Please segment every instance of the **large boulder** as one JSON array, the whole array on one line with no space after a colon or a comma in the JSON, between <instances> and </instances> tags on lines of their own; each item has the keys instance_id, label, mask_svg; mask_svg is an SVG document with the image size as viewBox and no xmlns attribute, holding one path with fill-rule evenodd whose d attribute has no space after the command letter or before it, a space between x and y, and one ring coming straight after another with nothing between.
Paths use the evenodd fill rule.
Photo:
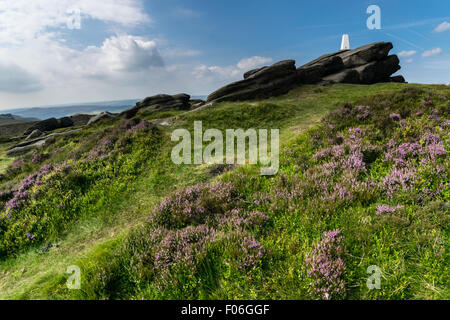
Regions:
<instances>
[{"instance_id":1,"label":"large boulder","mask_svg":"<svg viewBox=\"0 0 450 320\"><path fill-rule=\"evenodd\" d=\"M32 126L27 129L24 133L25 136L29 136L33 131L38 130L42 132L48 132L53 131L57 129L64 128L66 128L74 126L74 121L69 117L64 117L59 119L53 118L47 119L36 123Z\"/></svg>"},{"instance_id":2,"label":"large boulder","mask_svg":"<svg viewBox=\"0 0 450 320\"><path fill-rule=\"evenodd\" d=\"M61 128L65 128L74 126L74 121L69 117L63 117L58 120L60 129Z\"/></svg>"},{"instance_id":3,"label":"large boulder","mask_svg":"<svg viewBox=\"0 0 450 320\"><path fill-rule=\"evenodd\" d=\"M331 74L338 73L345 69L345 67L342 58L334 54L329 54L320 57L317 59L309 63L304 65L297 69L298 79L300 83L310 84L314 84L320 82L322 78Z\"/></svg>"},{"instance_id":4,"label":"large boulder","mask_svg":"<svg viewBox=\"0 0 450 320\"><path fill-rule=\"evenodd\" d=\"M92 117L92 115L84 114L77 114L70 117L70 118L73 122L75 127L76 126L82 126L87 124Z\"/></svg>"},{"instance_id":5,"label":"large boulder","mask_svg":"<svg viewBox=\"0 0 450 320\"><path fill-rule=\"evenodd\" d=\"M209 102L213 101L217 102L228 101L236 101L254 99L263 99L287 93L291 89L297 84L297 72L294 60L286 60L277 63L269 67L265 67L247 72L244 76L244 80L232 83L216 91L209 95L207 101Z\"/></svg>"},{"instance_id":6,"label":"large boulder","mask_svg":"<svg viewBox=\"0 0 450 320\"><path fill-rule=\"evenodd\" d=\"M319 83L323 84L330 83L374 84L380 82L406 82L402 76L390 77L396 72L401 69L397 55L388 55L393 46L391 42L377 42L357 48L358 49L341 51L326 55L298 69L300 83ZM305 75L305 69L315 67L317 69L317 65L326 64L332 58L336 58L341 59L343 68L339 71L328 73L328 75L318 73Z\"/></svg>"},{"instance_id":7,"label":"large boulder","mask_svg":"<svg viewBox=\"0 0 450 320\"><path fill-rule=\"evenodd\" d=\"M400 70L399 59L396 55L392 55L382 60L373 62L354 68L359 74L360 78L360 84L372 84L380 82L390 82L390 76L399 70Z\"/></svg>"},{"instance_id":8,"label":"large boulder","mask_svg":"<svg viewBox=\"0 0 450 320\"><path fill-rule=\"evenodd\" d=\"M149 97L138 103L133 107L119 114L119 117L126 119L131 119L139 112L153 110L163 111L172 110L189 110L191 106L190 101L190 96L187 94L180 94L174 95L160 94L153 96Z\"/></svg>"},{"instance_id":9,"label":"large boulder","mask_svg":"<svg viewBox=\"0 0 450 320\"><path fill-rule=\"evenodd\" d=\"M26 136L30 135L33 131L38 130L42 132L46 132L55 130L59 128L60 128L60 124L58 120L55 118L51 118L39 122L28 128L24 133L25 137Z\"/></svg>"},{"instance_id":10,"label":"large boulder","mask_svg":"<svg viewBox=\"0 0 450 320\"><path fill-rule=\"evenodd\" d=\"M390 82L401 83L406 83L406 81L404 77L400 75L396 76L394 76L389 78Z\"/></svg>"},{"instance_id":11,"label":"large boulder","mask_svg":"<svg viewBox=\"0 0 450 320\"><path fill-rule=\"evenodd\" d=\"M377 42L370 44L366 45L353 50L351 50L335 53L340 57L341 57L346 68L351 68L367 64L371 62L376 61L382 60L387 57L390 51L393 47L392 42Z\"/></svg>"},{"instance_id":12,"label":"large boulder","mask_svg":"<svg viewBox=\"0 0 450 320\"><path fill-rule=\"evenodd\" d=\"M344 70L334 74L329 75L323 78L321 83L325 84L328 83L341 83L356 84L360 84L360 76L359 72L353 69L346 69Z\"/></svg>"},{"instance_id":13,"label":"large boulder","mask_svg":"<svg viewBox=\"0 0 450 320\"><path fill-rule=\"evenodd\" d=\"M32 140L37 138L43 135L43 132L38 129L35 130L29 135L28 136L26 139L27 140Z\"/></svg>"}]
</instances>

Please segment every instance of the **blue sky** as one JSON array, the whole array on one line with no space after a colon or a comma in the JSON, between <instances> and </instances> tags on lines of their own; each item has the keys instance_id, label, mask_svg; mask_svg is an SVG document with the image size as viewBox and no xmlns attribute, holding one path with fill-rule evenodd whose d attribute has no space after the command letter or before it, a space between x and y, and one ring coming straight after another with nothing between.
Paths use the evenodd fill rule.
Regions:
<instances>
[{"instance_id":1,"label":"blue sky","mask_svg":"<svg viewBox=\"0 0 450 320\"><path fill-rule=\"evenodd\" d=\"M195 95L204 95L231 81L240 79L246 70L285 59L295 59L299 66L325 53L338 51L343 33L349 33L352 48L376 41L391 41L394 45L393 53L400 55L402 68L401 72L409 82L432 83L448 83L450 79L450 2L441 0L413 1L398 0L374 1L348 0L344 1L232 0L145 0L2 0L0 4L0 110L17 107L145 97L153 94L186 92ZM370 16L366 11L370 5L378 5L381 10L381 30L369 30L365 23ZM75 28L67 22L81 22Z\"/></svg>"}]
</instances>

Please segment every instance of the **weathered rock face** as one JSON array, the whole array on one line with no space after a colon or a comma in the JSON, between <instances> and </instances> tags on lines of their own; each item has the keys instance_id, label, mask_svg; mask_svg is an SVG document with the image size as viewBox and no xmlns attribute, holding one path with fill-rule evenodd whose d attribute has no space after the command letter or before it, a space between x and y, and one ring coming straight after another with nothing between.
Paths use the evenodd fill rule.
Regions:
<instances>
[{"instance_id":1,"label":"weathered rock face","mask_svg":"<svg viewBox=\"0 0 450 320\"><path fill-rule=\"evenodd\" d=\"M26 139L27 140L31 140L39 137L43 135L43 133L38 129L34 130Z\"/></svg>"},{"instance_id":2,"label":"weathered rock face","mask_svg":"<svg viewBox=\"0 0 450 320\"><path fill-rule=\"evenodd\" d=\"M271 66L258 69L247 72L244 76L244 80L232 83L216 91L208 96L208 101L214 101L218 102L225 101L235 101L253 99L262 99L283 94L286 93L296 85L297 81L297 73L294 60L286 60L277 63Z\"/></svg>"},{"instance_id":3,"label":"weathered rock face","mask_svg":"<svg viewBox=\"0 0 450 320\"><path fill-rule=\"evenodd\" d=\"M51 118L39 122L35 124L26 130L24 134L26 136L30 135L33 131L38 130L42 132L46 132L55 130L59 128L60 128L60 124L58 120L55 118Z\"/></svg>"},{"instance_id":4,"label":"weathered rock face","mask_svg":"<svg viewBox=\"0 0 450 320\"><path fill-rule=\"evenodd\" d=\"M388 42L379 42L360 47L356 49L352 50L341 51L325 55L297 69L299 74L299 83L308 83L313 84L322 83L342 83L365 84L372 84L380 82L390 82L391 75L400 70L399 60L397 56L393 55L389 56L389 52L393 47L392 43ZM395 81L400 82L403 77L396 77Z\"/></svg>"},{"instance_id":5,"label":"weathered rock face","mask_svg":"<svg viewBox=\"0 0 450 320\"><path fill-rule=\"evenodd\" d=\"M65 128L74 126L74 121L69 117L64 117L58 120L60 128Z\"/></svg>"},{"instance_id":6,"label":"weathered rock face","mask_svg":"<svg viewBox=\"0 0 450 320\"><path fill-rule=\"evenodd\" d=\"M164 94L161 94L146 98L142 101L137 103L136 106L123 112L119 114L119 117L127 119L133 118L138 112L152 110L164 111L169 110L187 110L191 108L190 100L190 96L186 94L178 94L173 96Z\"/></svg>"},{"instance_id":7,"label":"weathered rock face","mask_svg":"<svg viewBox=\"0 0 450 320\"><path fill-rule=\"evenodd\" d=\"M49 132L58 129L62 128L66 128L74 126L74 121L69 117L64 117L59 119L53 118L47 119L39 122L28 128L24 133L25 136L28 136L34 132L34 131L38 130L41 132Z\"/></svg>"},{"instance_id":8,"label":"weathered rock face","mask_svg":"<svg viewBox=\"0 0 450 320\"><path fill-rule=\"evenodd\" d=\"M314 84L320 82L323 77L331 74L340 72L345 69L344 63L341 58L333 54L328 54L330 55L325 55L297 69L298 79L300 83L310 84Z\"/></svg>"},{"instance_id":9,"label":"weathered rock face","mask_svg":"<svg viewBox=\"0 0 450 320\"><path fill-rule=\"evenodd\" d=\"M377 42L352 50L341 51L324 55L296 69L294 60L281 61L269 67L264 67L249 71L244 74L244 80L232 83L212 93L208 98L208 102L235 101L255 99L262 99L285 94L294 87L303 84L349 83L354 84L373 84L379 82L405 82L402 76L390 77L400 69L398 56L388 54L393 47L391 42Z\"/></svg>"},{"instance_id":10,"label":"weathered rock face","mask_svg":"<svg viewBox=\"0 0 450 320\"><path fill-rule=\"evenodd\" d=\"M92 115L82 114L77 114L70 117L74 124L74 126L79 126L86 125L92 117Z\"/></svg>"},{"instance_id":11,"label":"weathered rock face","mask_svg":"<svg viewBox=\"0 0 450 320\"><path fill-rule=\"evenodd\" d=\"M387 57L390 51L393 47L392 43L388 42L377 42L360 47L356 49L352 50L345 51L341 53L338 52L337 55L342 58L344 64L346 68L350 68L360 66L371 62L376 61L382 60Z\"/></svg>"}]
</instances>

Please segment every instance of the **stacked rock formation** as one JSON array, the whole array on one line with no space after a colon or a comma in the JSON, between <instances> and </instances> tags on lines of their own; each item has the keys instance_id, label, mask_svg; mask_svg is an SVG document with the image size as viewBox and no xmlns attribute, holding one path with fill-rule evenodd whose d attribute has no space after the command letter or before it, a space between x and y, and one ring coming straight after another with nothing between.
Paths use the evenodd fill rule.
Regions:
<instances>
[{"instance_id":1,"label":"stacked rock formation","mask_svg":"<svg viewBox=\"0 0 450 320\"><path fill-rule=\"evenodd\" d=\"M190 96L186 94L178 94L173 96L164 94L161 94L146 98L142 101L137 103L136 106L121 113L119 117L127 119L133 118L138 112L141 112L151 110L165 111L168 110L188 110L190 107Z\"/></svg>"},{"instance_id":2,"label":"stacked rock formation","mask_svg":"<svg viewBox=\"0 0 450 320\"><path fill-rule=\"evenodd\" d=\"M401 69L397 55L388 55L393 46L391 42L377 42L352 50L346 50L324 55L296 69L295 61L289 60L279 62L269 67L265 67L249 71L244 74L244 80L232 83L212 93L208 98L208 102L237 101L255 99L262 99L285 94L294 87L303 84L351 83L356 84L372 84L382 82L406 82L402 76L390 77L396 72Z\"/></svg>"},{"instance_id":3,"label":"stacked rock formation","mask_svg":"<svg viewBox=\"0 0 450 320\"><path fill-rule=\"evenodd\" d=\"M343 83L366 84L372 84L380 82L391 82L391 80L398 81L399 78L392 79L391 75L401 69L397 55L388 55L393 46L391 42L379 42L360 47L354 50L347 50L325 55L297 69L299 74L299 83Z\"/></svg>"},{"instance_id":4,"label":"stacked rock formation","mask_svg":"<svg viewBox=\"0 0 450 320\"><path fill-rule=\"evenodd\" d=\"M234 101L254 99L262 99L287 93L291 88L297 84L297 79L298 77L294 60L286 60L277 63L271 66L249 71L244 76L244 80L233 83L218 90L208 96L208 101L214 101L218 102L225 101Z\"/></svg>"},{"instance_id":5,"label":"stacked rock formation","mask_svg":"<svg viewBox=\"0 0 450 320\"><path fill-rule=\"evenodd\" d=\"M65 128L73 126L74 124L73 120L69 117L64 117L59 119L53 118L47 119L39 122L28 128L24 133L25 137L26 136L30 135L33 131L38 130L42 132L47 132L62 128Z\"/></svg>"}]
</instances>

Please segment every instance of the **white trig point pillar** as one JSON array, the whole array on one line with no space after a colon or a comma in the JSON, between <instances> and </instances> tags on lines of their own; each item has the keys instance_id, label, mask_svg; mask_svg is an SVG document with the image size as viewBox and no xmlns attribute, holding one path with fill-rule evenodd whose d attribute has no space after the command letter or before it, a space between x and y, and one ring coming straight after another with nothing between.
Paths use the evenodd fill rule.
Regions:
<instances>
[{"instance_id":1,"label":"white trig point pillar","mask_svg":"<svg viewBox=\"0 0 450 320\"><path fill-rule=\"evenodd\" d=\"M341 49L342 50L350 50L350 43L349 36L348 34L344 34L342 38Z\"/></svg>"}]
</instances>

